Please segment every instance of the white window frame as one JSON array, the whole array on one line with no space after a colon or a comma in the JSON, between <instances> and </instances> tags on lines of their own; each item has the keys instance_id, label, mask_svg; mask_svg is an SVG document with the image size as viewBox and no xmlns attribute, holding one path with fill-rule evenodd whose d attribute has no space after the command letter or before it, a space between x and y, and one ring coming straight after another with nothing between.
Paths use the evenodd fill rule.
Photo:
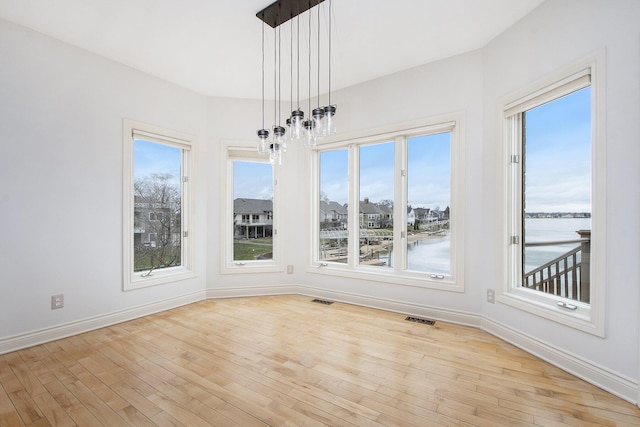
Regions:
<instances>
[{"instance_id":1,"label":"white window frame","mask_svg":"<svg viewBox=\"0 0 640 427\"><path fill-rule=\"evenodd\" d=\"M194 184L190 178L193 169L192 162L194 147L194 139L191 135L124 118L123 123L123 287L125 291L157 285L164 284L196 277L193 252L194 242L194 232L192 217L194 209L192 196ZM145 140L178 148L182 150L181 205L181 231L182 235L181 254L181 265L152 271L134 272L133 268L134 246L134 193L133 189L134 179L134 134L144 136Z\"/></svg>"},{"instance_id":2,"label":"white window frame","mask_svg":"<svg viewBox=\"0 0 640 427\"><path fill-rule=\"evenodd\" d=\"M221 274L234 274L284 272L284 261L282 245L279 236L280 223L278 185L279 168L274 164L273 169L273 202L272 223L273 231L272 260L241 260L235 261L233 247L234 232L232 226L234 218L233 206L234 190L234 179L233 161L244 161L269 164L269 158L257 152L255 143L234 141L225 141L222 145L222 158L225 159L224 166L221 170L221 179L226 185L223 202L224 208L224 219L221 224L221 235L223 239L223 255L221 259ZM248 214L250 222L253 214Z\"/></svg>"},{"instance_id":3,"label":"white window frame","mask_svg":"<svg viewBox=\"0 0 640 427\"><path fill-rule=\"evenodd\" d=\"M309 154L310 170L312 170L310 189L312 213L309 225L311 244L307 272L319 274L378 281L392 284L458 292L464 292L464 203L465 197L464 114L457 113L342 136L338 135L319 144ZM401 247L407 243L406 231L407 217L407 179L405 171L407 170L407 140L411 137L450 131L451 137L451 194L450 198L451 222L451 275L442 275L406 270L402 259L404 255L402 251L394 251L393 267L385 268L361 265L357 262L359 249L354 243L359 241L360 216L359 211L359 201L363 195L359 195L359 147L364 145L395 141L394 188L394 205L393 209L394 225L393 247ZM349 161L348 170L349 181L348 246L348 263L321 261L319 251L319 199L319 168L320 152L324 151L348 148Z\"/></svg>"},{"instance_id":4,"label":"white window frame","mask_svg":"<svg viewBox=\"0 0 640 427\"><path fill-rule=\"evenodd\" d=\"M501 248L504 277L503 285L498 288L497 301L576 329L601 337L605 336L606 241L605 236L606 216L606 172L604 64L604 52L599 52L529 86L507 98L500 109L499 116L502 121L502 148L499 161L502 166L503 228ZM521 113L587 85L591 86L592 183L590 303L585 303L521 287L522 278L521 268L522 258L520 245L522 241L521 231L522 181L521 165L513 160L512 155L521 156ZM585 78L591 82L585 85Z\"/></svg>"}]
</instances>

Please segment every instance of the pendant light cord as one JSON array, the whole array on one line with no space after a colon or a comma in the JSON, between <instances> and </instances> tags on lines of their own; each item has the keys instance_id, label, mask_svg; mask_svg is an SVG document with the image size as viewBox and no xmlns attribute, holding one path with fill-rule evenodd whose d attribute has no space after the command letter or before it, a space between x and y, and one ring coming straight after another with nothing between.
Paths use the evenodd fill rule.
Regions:
<instances>
[{"instance_id":1,"label":"pendant light cord","mask_svg":"<svg viewBox=\"0 0 640 427\"><path fill-rule=\"evenodd\" d=\"M290 108L292 112L293 110L293 20L293 16L292 15L290 22L291 22L290 31Z\"/></svg>"},{"instance_id":2,"label":"pendant light cord","mask_svg":"<svg viewBox=\"0 0 640 427\"><path fill-rule=\"evenodd\" d=\"M308 81L308 96L309 114L311 114L311 28L311 12L309 12L309 40L308 47L309 45L308 60L309 64L308 65L309 80ZM310 116L309 119L311 118Z\"/></svg>"},{"instance_id":3,"label":"pendant light cord","mask_svg":"<svg viewBox=\"0 0 640 427\"><path fill-rule=\"evenodd\" d=\"M278 87L278 112L277 116L278 118L277 122L280 126L279 118L281 115L281 28L279 25L278 30Z\"/></svg>"},{"instance_id":4,"label":"pendant light cord","mask_svg":"<svg viewBox=\"0 0 640 427\"><path fill-rule=\"evenodd\" d=\"M262 27L262 129L265 129L265 54L264 43L265 25L263 22Z\"/></svg>"},{"instance_id":5,"label":"pendant light cord","mask_svg":"<svg viewBox=\"0 0 640 427\"><path fill-rule=\"evenodd\" d=\"M274 123L274 127L276 126L277 114L277 45L276 41L277 37L277 29L274 29Z\"/></svg>"},{"instance_id":6,"label":"pendant light cord","mask_svg":"<svg viewBox=\"0 0 640 427\"><path fill-rule=\"evenodd\" d=\"M317 48L317 71L318 69L317 78L317 104L319 107L320 103L320 7L318 4L317 9L317 33L318 31L317 43L318 47Z\"/></svg>"},{"instance_id":7,"label":"pendant light cord","mask_svg":"<svg viewBox=\"0 0 640 427\"><path fill-rule=\"evenodd\" d=\"M300 94L300 16L298 13L297 18L297 58L296 56L297 62L297 108L300 109L300 100L299 102Z\"/></svg>"},{"instance_id":8,"label":"pendant light cord","mask_svg":"<svg viewBox=\"0 0 640 427\"><path fill-rule=\"evenodd\" d=\"M332 48L331 41L332 29L331 25L332 21L332 0L329 0L329 6L328 29L328 101L329 101L328 105L331 105L331 46Z\"/></svg>"}]
</instances>

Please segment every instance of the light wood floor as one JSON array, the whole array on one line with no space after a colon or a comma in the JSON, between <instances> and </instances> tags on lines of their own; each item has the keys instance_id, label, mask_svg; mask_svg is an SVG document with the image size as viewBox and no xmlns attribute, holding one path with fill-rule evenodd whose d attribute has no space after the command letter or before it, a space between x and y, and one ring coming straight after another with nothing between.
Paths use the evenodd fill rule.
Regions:
<instances>
[{"instance_id":1,"label":"light wood floor","mask_svg":"<svg viewBox=\"0 0 640 427\"><path fill-rule=\"evenodd\" d=\"M480 330L439 322L432 326L408 322L403 315L338 303L328 306L310 302L311 298L292 296L210 300L65 339L0 356L0 426L146 425L287 426L427 426L434 425L531 426L640 426L640 409L580 380Z\"/></svg>"}]
</instances>

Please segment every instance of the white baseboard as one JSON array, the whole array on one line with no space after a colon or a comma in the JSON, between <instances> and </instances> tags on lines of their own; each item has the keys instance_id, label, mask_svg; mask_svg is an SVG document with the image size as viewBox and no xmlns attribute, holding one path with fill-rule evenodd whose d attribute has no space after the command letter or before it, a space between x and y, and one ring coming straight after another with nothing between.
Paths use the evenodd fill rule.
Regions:
<instances>
[{"instance_id":1,"label":"white baseboard","mask_svg":"<svg viewBox=\"0 0 640 427\"><path fill-rule=\"evenodd\" d=\"M173 298L142 305L131 308L64 324L54 326L6 338L0 340L0 354L3 354L44 343L90 331L137 318L160 312L173 308L204 300L206 297L204 290L193 293Z\"/></svg>"},{"instance_id":2,"label":"white baseboard","mask_svg":"<svg viewBox=\"0 0 640 427\"><path fill-rule=\"evenodd\" d=\"M621 375L606 368L582 359L559 348L530 336L508 326L483 317L481 329L522 349L527 352L561 369L633 404L637 404L639 384L632 379Z\"/></svg>"},{"instance_id":3,"label":"white baseboard","mask_svg":"<svg viewBox=\"0 0 640 427\"><path fill-rule=\"evenodd\" d=\"M584 360L561 349L522 333L508 326L476 314L405 302L300 285L291 284L269 286L213 288L178 297L139 306L120 311L6 338L0 340L0 354L6 353L74 335L207 299L294 294L329 300L422 317L475 327L483 330L516 346L570 373L627 401L637 404L639 386L637 382L610 370Z\"/></svg>"},{"instance_id":4,"label":"white baseboard","mask_svg":"<svg viewBox=\"0 0 640 427\"><path fill-rule=\"evenodd\" d=\"M481 317L474 314L398 301L367 296L300 285L274 285L270 286L207 289L207 298L224 298L291 294L304 295L313 298L319 298L399 313L423 317L476 327L480 327Z\"/></svg>"},{"instance_id":5,"label":"white baseboard","mask_svg":"<svg viewBox=\"0 0 640 427\"><path fill-rule=\"evenodd\" d=\"M206 298L209 299L242 297L260 296L273 295L282 295L301 294L300 290L301 286L295 285L271 285L267 286L239 287L210 288L206 290Z\"/></svg>"},{"instance_id":6,"label":"white baseboard","mask_svg":"<svg viewBox=\"0 0 640 427\"><path fill-rule=\"evenodd\" d=\"M475 327L480 327L481 321L481 317L476 314L405 302L382 298L378 298L350 293L335 291L331 291L324 289L305 286L301 286L299 293L313 297L319 297L331 300L398 313L422 317Z\"/></svg>"}]
</instances>

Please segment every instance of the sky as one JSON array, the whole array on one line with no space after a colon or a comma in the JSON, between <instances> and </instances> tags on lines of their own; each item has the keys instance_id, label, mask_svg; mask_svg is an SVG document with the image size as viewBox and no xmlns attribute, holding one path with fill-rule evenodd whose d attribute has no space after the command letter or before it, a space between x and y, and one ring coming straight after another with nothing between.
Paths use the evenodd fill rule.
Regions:
<instances>
[{"instance_id":1,"label":"sky","mask_svg":"<svg viewBox=\"0 0 640 427\"><path fill-rule=\"evenodd\" d=\"M591 123L590 88L588 87L525 112L526 124L526 171L525 178L526 184L525 195L527 212L591 212Z\"/></svg>"},{"instance_id":2,"label":"sky","mask_svg":"<svg viewBox=\"0 0 640 427\"><path fill-rule=\"evenodd\" d=\"M134 145L134 179L140 179L155 174L170 174L175 178L175 182L179 183L180 179L181 159L181 149L167 145L136 139Z\"/></svg>"},{"instance_id":3,"label":"sky","mask_svg":"<svg viewBox=\"0 0 640 427\"><path fill-rule=\"evenodd\" d=\"M445 209L450 203L450 132L408 138L408 203L414 207L437 208ZM360 200L368 199L375 203L394 199L394 173L395 151L393 142L381 143L362 146L359 153L360 159ZM348 180L348 161L346 148L322 152L320 156L320 178L321 192L331 200L343 204L348 202L347 184Z\"/></svg>"},{"instance_id":4,"label":"sky","mask_svg":"<svg viewBox=\"0 0 640 427\"><path fill-rule=\"evenodd\" d=\"M233 181L234 185L234 194L233 198L273 199L273 167L268 161L266 162L234 161Z\"/></svg>"}]
</instances>

